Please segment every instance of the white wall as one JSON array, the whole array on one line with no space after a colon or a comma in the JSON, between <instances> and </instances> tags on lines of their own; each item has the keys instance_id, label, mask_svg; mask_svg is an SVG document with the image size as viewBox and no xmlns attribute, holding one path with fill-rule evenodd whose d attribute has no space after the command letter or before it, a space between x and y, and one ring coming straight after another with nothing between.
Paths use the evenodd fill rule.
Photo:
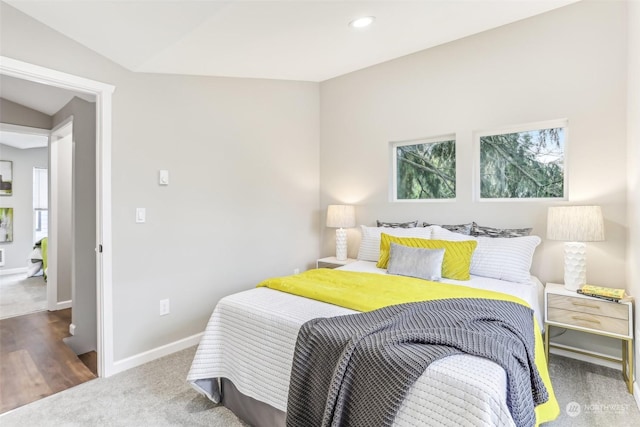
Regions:
<instances>
[{"instance_id":1,"label":"white wall","mask_svg":"<svg viewBox=\"0 0 640 427\"><path fill-rule=\"evenodd\" d=\"M0 159L13 161L13 192L11 196L0 196L0 207L7 208L13 208L13 242L0 243L0 248L5 248L5 264L0 270L23 269L27 267L27 259L33 248L34 242L33 215L33 167L47 168L48 156L46 148L19 149L11 146L0 144Z\"/></svg>"},{"instance_id":2,"label":"white wall","mask_svg":"<svg viewBox=\"0 0 640 427\"><path fill-rule=\"evenodd\" d=\"M0 2L0 54L17 59L115 85L113 100L113 139L112 143L114 359L118 361L202 331L215 304L221 297L236 291L253 287L265 277L292 273L293 269L310 267L318 256L319 126L319 85L309 83L131 73ZM158 169L170 170L170 186L162 187L157 184ZM159 301L165 297L171 300L171 315L159 317ZM136 225L134 215L136 206L147 208L147 223Z\"/></svg>"},{"instance_id":3,"label":"white wall","mask_svg":"<svg viewBox=\"0 0 640 427\"><path fill-rule=\"evenodd\" d=\"M628 97L627 122L628 162L628 195L629 241L627 258L628 264L628 273L627 288L630 294L636 297L640 297L640 29L637 25L640 21L640 2L628 2L628 87L627 91ZM635 321L636 329L635 352L636 367L640 366L640 328L640 307L636 304ZM637 368L635 372L636 384L640 377Z\"/></svg>"},{"instance_id":4,"label":"white wall","mask_svg":"<svg viewBox=\"0 0 640 427\"><path fill-rule=\"evenodd\" d=\"M475 221L483 225L498 227L534 227L533 233L545 237L547 202L473 202L472 197L472 133L477 130L555 119L567 118L569 125L569 204L602 204L606 225L606 241L588 244L588 281L607 286L624 287L626 263L626 154L626 6L620 2L582 2L321 83L321 207L338 202L357 204L357 223L373 225L376 219L391 221L416 220L450 224ZM457 135L457 200L453 202L421 203L389 203L389 142L449 134ZM543 281L563 281L562 242L545 241L537 250L533 270ZM333 231L321 227L323 234L322 255L334 254ZM357 244L350 245L350 256L357 255ZM356 230L350 230L354 244Z\"/></svg>"}]
</instances>

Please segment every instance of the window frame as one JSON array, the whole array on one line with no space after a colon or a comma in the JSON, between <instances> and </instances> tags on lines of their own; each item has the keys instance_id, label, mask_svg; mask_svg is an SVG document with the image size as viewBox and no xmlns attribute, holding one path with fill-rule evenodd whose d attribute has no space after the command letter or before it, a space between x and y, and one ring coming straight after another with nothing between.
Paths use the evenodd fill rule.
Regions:
<instances>
[{"instance_id":1,"label":"window frame","mask_svg":"<svg viewBox=\"0 0 640 427\"><path fill-rule=\"evenodd\" d=\"M390 157L391 167L391 171L389 183L390 191L389 197L391 202L406 203L439 202L454 202L457 200L458 188L457 170L458 164L458 150L456 133L449 133L441 135L429 137L398 141L393 141L389 142ZM398 181L397 148L403 146L429 144L439 143L448 141L453 141L455 152L455 158L456 162L455 171L455 196L451 198L436 198L414 199L398 199Z\"/></svg>"},{"instance_id":2,"label":"window frame","mask_svg":"<svg viewBox=\"0 0 640 427\"><path fill-rule=\"evenodd\" d=\"M538 202L565 201L569 199L569 165L568 156L570 143L568 119L557 119L517 125L499 127L486 130L473 131L473 144L474 148L473 153L474 158L473 163L473 200L481 202ZM481 150L480 137L532 131L552 128L564 128L563 153L563 197L542 197L538 198L534 197L492 198L485 198L481 196Z\"/></svg>"}]
</instances>

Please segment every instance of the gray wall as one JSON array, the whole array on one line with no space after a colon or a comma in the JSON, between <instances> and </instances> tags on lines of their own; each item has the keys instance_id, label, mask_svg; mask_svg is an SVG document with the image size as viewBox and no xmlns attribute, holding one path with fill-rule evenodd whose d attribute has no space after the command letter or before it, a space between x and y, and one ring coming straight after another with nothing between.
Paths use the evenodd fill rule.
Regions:
<instances>
[{"instance_id":1,"label":"gray wall","mask_svg":"<svg viewBox=\"0 0 640 427\"><path fill-rule=\"evenodd\" d=\"M52 117L40 112L0 97L0 122L10 124L37 128L48 129L52 129Z\"/></svg>"},{"instance_id":2,"label":"gray wall","mask_svg":"<svg viewBox=\"0 0 640 427\"><path fill-rule=\"evenodd\" d=\"M50 213L49 217L50 229L49 235L54 238L49 240L51 249L55 249L56 256L49 259L49 265L55 263L55 268L47 273L56 277L57 302L66 302L72 300L72 265L73 256L72 252L73 244L71 236L73 236L73 196L72 192L73 184L73 140L71 134L64 138L50 143L50 147L56 146L49 153L49 189ZM51 210L55 211L52 216Z\"/></svg>"},{"instance_id":3,"label":"gray wall","mask_svg":"<svg viewBox=\"0 0 640 427\"><path fill-rule=\"evenodd\" d=\"M70 117L73 117L72 138L73 142L72 157L72 242L71 246L72 252L72 321L75 326L75 333L67 342L78 355L97 349L96 290L96 128L96 105L76 97L53 116L54 128Z\"/></svg>"},{"instance_id":4,"label":"gray wall","mask_svg":"<svg viewBox=\"0 0 640 427\"><path fill-rule=\"evenodd\" d=\"M0 53L9 57L115 85L113 100L112 168L114 357L117 361L201 332L217 301L225 295L253 287L265 277L288 274L312 266L319 253L318 217L319 167L319 86L312 83L131 73L21 13L4 3L0 3ZM162 188L157 183L158 169L170 170L170 185ZM165 297L171 300L171 315L159 317L159 301ZM147 208L147 223L135 224L135 207Z\"/></svg>"},{"instance_id":5,"label":"gray wall","mask_svg":"<svg viewBox=\"0 0 640 427\"><path fill-rule=\"evenodd\" d=\"M14 238L13 242L0 243L0 248L5 248L5 264L0 270L7 270L27 267L27 259L33 248L34 242L33 217L33 167L48 168L48 156L46 148L19 149L11 146L0 144L0 159L13 161L13 195L0 197L0 207L10 207L14 209L14 219L13 230Z\"/></svg>"},{"instance_id":6,"label":"gray wall","mask_svg":"<svg viewBox=\"0 0 640 427\"><path fill-rule=\"evenodd\" d=\"M625 287L627 223L626 192L626 75L627 71L626 26L626 7L624 2L581 2L554 11L321 83L321 208L336 202L357 203L357 223L374 224L376 219L391 221L416 220L450 224L473 221L493 227L534 227L533 233L545 238L547 202L474 202L472 197L473 131L556 119L567 118L569 122L568 170L569 178L569 204L602 204L606 225L606 241L588 244L588 281L606 286ZM453 202L421 203L389 203L389 141L400 141L451 133L457 136L457 200ZM543 281L563 282L563 242L544 241L537 251L532 271ZM333 231L321 228L323 234L322 255L333 254ZM358 236L355 229L350 231L352 242L350 256L356 256Z\"/></svg>"}]
</instances>

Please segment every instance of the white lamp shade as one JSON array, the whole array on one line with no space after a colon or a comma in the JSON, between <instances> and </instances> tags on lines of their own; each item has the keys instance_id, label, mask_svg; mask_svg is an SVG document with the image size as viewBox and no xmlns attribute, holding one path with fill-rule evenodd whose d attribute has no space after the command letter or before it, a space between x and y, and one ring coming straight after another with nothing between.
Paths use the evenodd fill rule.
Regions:
<instances>
[{"instance_id":1,"label":"white lamp shade","mask_svg":"<svg viewBox=\"0 0 640 427\"><path fill-rule=\"evenodd\" d=\"M355 226L355 210L354 206L348 205L329 205L327 211L326 227L335 228L349 228Z\"/></svg>"},{"instance_id":2,"label":"white lamp shade","mask_svg":"<svg viewBox=\"0 0 640 427\"><path fill-rule=\"evenodd\" d=\"M586 283L586 246L584 242L604 240L604 223L600 206L567 206L563 207L550 207L548 211L547 232L547 239L565 241L564 260L564 285L567 290L576 291Z\"/></svg>"},{"instance_id":3,"label":"white lamp shade","mask_svg":"<svg viewBox=\"0 0 640 427\"><path fill-rule=\"evenodd\" d=\"M551 240L558 240L568 242L579 242L604 241L604 222L600 206L564 206L562 207L551 207L548 209L547 232L547 238Z\"/></svg>"}]
</instances>

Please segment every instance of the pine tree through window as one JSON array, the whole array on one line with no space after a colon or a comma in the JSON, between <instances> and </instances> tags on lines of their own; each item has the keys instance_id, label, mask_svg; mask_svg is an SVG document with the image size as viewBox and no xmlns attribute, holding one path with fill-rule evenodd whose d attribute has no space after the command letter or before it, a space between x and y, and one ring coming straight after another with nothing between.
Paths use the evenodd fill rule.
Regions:
<instances>
[{"instance_id":1,"label":"pine tree through window","mask_svg":"<svg viewBox=\"0 0 640 427\"><path fill-rule=\"evenodd\" d=\"M480 199L564 199L566 194L565 148L566 142L566 122L555 122L550 126L520 129L514 128L507 131L485 132L477 134L479 147L479 189Z\"/></svg>"},{"instance_id":2,"label":"pine tree through window","mask_svg":"<svg viewBox=\"0 0 640 427\"><path fill-rule=\"evenodd\" d=\"M456 199L456 151L455 136L449 135L447 136L421 140L392 143L394 190L393 201L415 200Z\"/></svg>"}]
</instances>

